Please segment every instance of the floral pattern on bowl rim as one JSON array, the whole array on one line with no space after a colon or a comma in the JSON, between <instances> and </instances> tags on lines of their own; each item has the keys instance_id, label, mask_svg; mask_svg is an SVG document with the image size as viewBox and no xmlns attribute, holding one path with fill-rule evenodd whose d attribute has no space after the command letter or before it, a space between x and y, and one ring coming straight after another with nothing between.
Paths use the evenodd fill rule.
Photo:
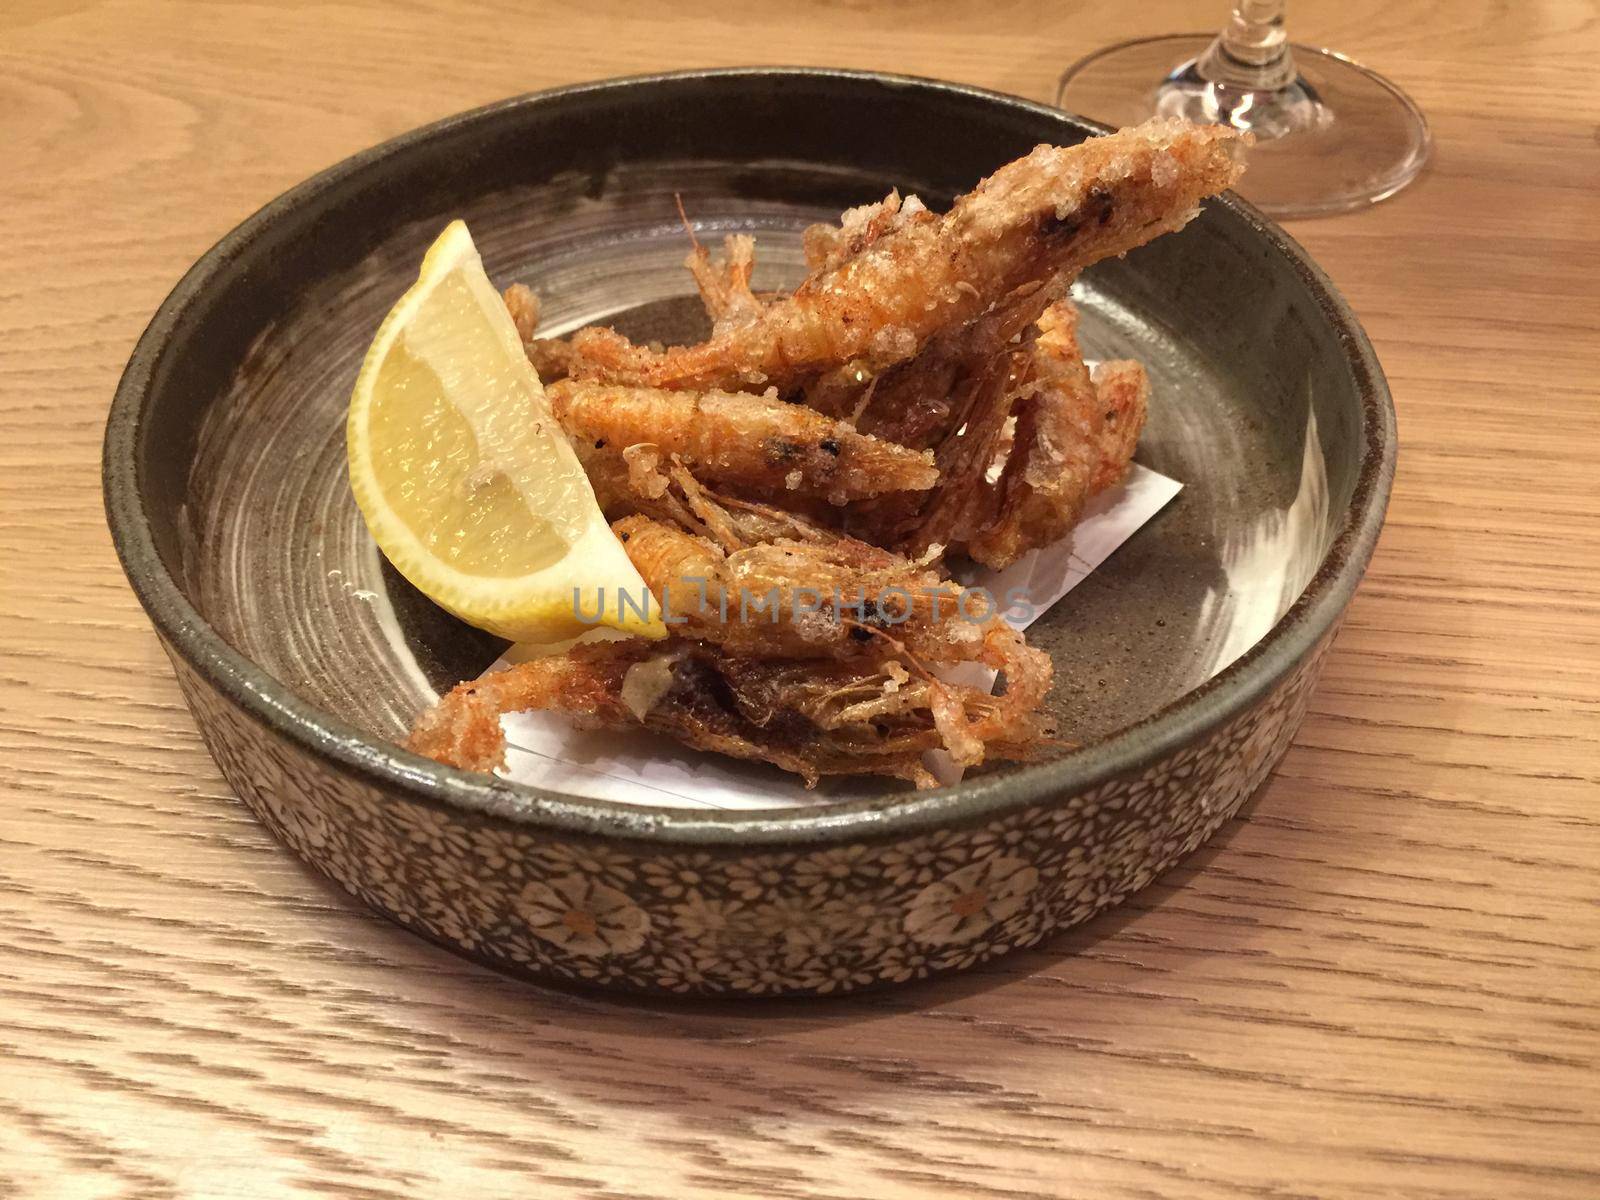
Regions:
<instances>
[{"instance_id":1,"label":"floral pattern on bowl rim","mask_svg":"<svg viewBox=\"0 0 1600 1200\"><path fill-rule=\"evenodd\" d=\"M444 811L399 794L387 794L275 738L170 652L178 678L207 746L237 793L281 842L353 895L410 930L502 970L563 983L701 996L835 994L967 968L1081 923L1147 885L1210 838L1259 787L1294 738L1331 639L1331 633L1256 706L1132 774L983 822L888 838L809 848L685 847L639 845L555 831L541 833L491 815Z\"/></svg>"}]
</instances>

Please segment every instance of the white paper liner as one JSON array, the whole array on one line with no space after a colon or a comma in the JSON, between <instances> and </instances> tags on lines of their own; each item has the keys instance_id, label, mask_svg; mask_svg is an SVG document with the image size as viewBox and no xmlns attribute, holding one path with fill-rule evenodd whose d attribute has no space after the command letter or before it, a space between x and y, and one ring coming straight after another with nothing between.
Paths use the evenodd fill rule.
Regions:
<instances>
[{"instance_id":1,"label":"white paper liner","mask_svg":"<svg viewBox=\"0 0 1600 1200\"><path fill-rule=\"evenodd\" d=\"M579 731L557 712L511 713L502 719L508 742L506 778L574 795L653 806L732 810L772 809L827 804L834 798L805 788L796 777L771 767L692 750L666 737L643 731ZM998 599L1019 587L1033 606L1027 620L1006 614L1021 629L1070 591L1176 495L1181 484L1135 463L1121 486L1096 496L1069 539L1030 553L1003 571L976 569L960 581L968 586L987 588ZM941 672L946 678L984 688L993 686L994 673L977 664L964 664ZM946 783L960 777L946 762L929 761ZM504 658L489 670L504 668Z\"/></svg>"}]
</instances>

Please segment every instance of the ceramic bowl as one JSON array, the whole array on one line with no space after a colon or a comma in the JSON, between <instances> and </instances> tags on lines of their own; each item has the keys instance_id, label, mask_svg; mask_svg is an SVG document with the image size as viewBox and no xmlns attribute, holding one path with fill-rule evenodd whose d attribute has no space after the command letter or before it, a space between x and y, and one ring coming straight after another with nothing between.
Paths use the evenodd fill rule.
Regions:
<instances>
[{"instance_id":1,"label":"ceramic bowl","mask_svg":"<svg viewBox=\"0 0 1600 1200\"><path fill-rule=\"evenodd\" d=\"M1391 401L1366 336L1327 278L1282 231L1233 196L1213 200L1189 229L1089 271L1076 288L1090 355L1143 359L1155 392L1139 460L1185 483L1180 496L1029 632L1057 661L1054 713L1078 746L1037 764L990 769L939 792L829 789L814 807L761 813L678 811L590 800L442 767L394 744L436 691L482 671L502 646L436 610L379 560L350 497L344 466L343 411L360 358L381 316L413 278L422 251L450 217L467 218L495 281L536 284L551 330L603 318L638 338L693 339L705 330L681 264L686 248L675 195L705 236L734 228L758 234L758 289L792 286L801 273L800 230L898 186L937 207L1038 142L1073 143L1097 131L1086 122L1016 98L925 80L832 71L757 69L624 79L530 95L445 120L352 157L271 202L211 249L174 288L138 344L112 404L103 458L108 518L124 567L168 654L203 737L234 790L288 847L362 900L421 935L501 969L566 983L699 995L833 994L969 966L1090 918L1172 867L1217 831L1263 781L1296 732L1330 640L1366 566L1381 525L1396 449Z\"/></svg>"}]
</instances>

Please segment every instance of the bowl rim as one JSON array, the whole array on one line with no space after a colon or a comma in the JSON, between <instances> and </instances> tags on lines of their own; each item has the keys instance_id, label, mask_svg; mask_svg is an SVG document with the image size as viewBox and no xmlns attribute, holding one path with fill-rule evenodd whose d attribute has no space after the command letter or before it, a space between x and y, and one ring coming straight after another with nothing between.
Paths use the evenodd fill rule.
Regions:
<instances>
[{"instance_id":1,"label":"bowl rim","mask_svg":"<svg viewBox=\"0 0 1600 1200\"><path fill-rule=\"evenodd\" d=\"M793 77L867 88L907 88L1017 109L1092 134L1106 128L1053 107L1001 92L917 76L829 68L739 67L617 77L528 93L443 118L356 153L277 196L227 233L189 268L157 310L135 346L110 405L102 456L104 502L112 539L131 586L163 641L209 683L269 730L330 767L381 790L396 790L433 808L502 820L541 830L639 842L714 846L819 845L881 839L994 818L1020 808L1077 794L1174 752L1259 702L1336 626L1363 576L1383 522L1396 459L1396 421L1388 385L1365 332L1327 276L1285 231L1231 191L1208 202L1230 210L1287 261L1337 332L1360 394L1363 448L1356 484L1337 534L1298 600L1252 648L1218 674L1159 710L1066 757L934 790L867 798L807 808L729 812L660 808L584 798L445 766L378 738L305 700L229 645L192 605L160 559L139 486L137 453L152 380L176 325L239 248L276 219L419 143L458 128L521 110L597 93L707 81L766 83Z\"/></svg>"}]
</instances>

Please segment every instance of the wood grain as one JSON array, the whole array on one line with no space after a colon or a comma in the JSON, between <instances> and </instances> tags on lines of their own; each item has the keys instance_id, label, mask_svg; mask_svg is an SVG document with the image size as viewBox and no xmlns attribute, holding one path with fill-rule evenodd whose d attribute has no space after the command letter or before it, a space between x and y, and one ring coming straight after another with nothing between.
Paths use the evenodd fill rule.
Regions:
<instances>
[{"instance_id":1,"label":"wood grain","mask_svg":"<svg viewBox=\"0 0 1600 1200\"><path fill-rule=\"evenodd\" d=\"M547 993L473 969L358 910L279 851L219 781L113 557L100 513L97 453L107 401L139 329L183 269L234 223L285 187L371 142L464 107L555 83L670 67L780 61L901 69L1047 98L1062 64L1109 39L1206 25L1224 6L988 0L649 5L420 0L184 5L137 0L9 0L0 15L0 533L0 1194L30 1197L819 1196L1585 1197L1600 1194L1600 615L1600 489L1596 489L1600 151L1593 92L1600 14L1583 0L1433 6L1306 0L1291 6L1296 35L1374 61L1410 89L1434 121L1438 158L1418 186L1372 212L1295 226L1365 319L1398 397L1403 455L1388 528L1298 744L1261 798L1210 850L1124 908L1038 952L913 991L827 1004L702 1008L630 1005Z\"/></svg>"}]
</instances>

